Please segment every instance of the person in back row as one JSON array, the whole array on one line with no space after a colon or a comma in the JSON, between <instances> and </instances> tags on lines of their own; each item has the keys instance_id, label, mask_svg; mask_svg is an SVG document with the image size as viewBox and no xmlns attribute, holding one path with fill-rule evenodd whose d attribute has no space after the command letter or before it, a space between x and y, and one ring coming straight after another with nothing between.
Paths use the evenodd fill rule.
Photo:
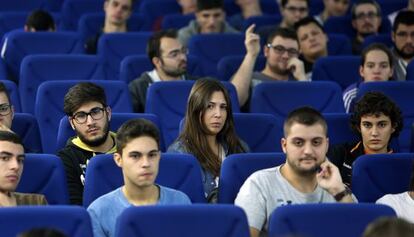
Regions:
<instances>
[{"instance_id":1,"label":"person in back row","mask_svg":"<svg viewBox=\"0 0 414 237\"><path fill-rule=\"evenodd\" d=\"M115 233L116 220L126 208L134 206L161 205L180 205L191 204L190 199L183 193L154 183L158 173L161 152L159 146L159 132L155 125L149 121L144 119L133 119L124 123L117 131L117 150L114 155L114 159L116 163L122 170L124 185L111 192L104 195L92 202L87 210L91 217L93 229L94 237L113 237Z\"/></svg>"}]
</instances>

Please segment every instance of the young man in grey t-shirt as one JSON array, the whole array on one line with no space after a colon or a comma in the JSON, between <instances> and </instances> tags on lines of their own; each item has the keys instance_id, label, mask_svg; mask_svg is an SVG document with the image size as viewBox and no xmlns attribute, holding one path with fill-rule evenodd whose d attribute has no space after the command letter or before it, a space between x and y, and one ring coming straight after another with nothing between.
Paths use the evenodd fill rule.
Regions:
<instances>
[{"instance_id":1,"label":"young man in grey t-shirt","mask_svg":"<svg viewBox=\"0 0 414 237\"><path fill-rule=\"evenodd\" d=\"M241 188L235 201L235 204L243 208L246 213L248 220L252 237L256 237L260 235L266 236L270 214L278 207L284 205L309 203L340 202L353 202L354 199L351 192L343 183L338 168L331 163L326 158L326 153L328 149L329 140L327 137L327 123L319 112L309 107L303 107L295 110L290 113L284 123L284 138L280 139L283 150L286 155L286 163L280 166L256 172L249 177Z\"/></svg>"}]
</instances>

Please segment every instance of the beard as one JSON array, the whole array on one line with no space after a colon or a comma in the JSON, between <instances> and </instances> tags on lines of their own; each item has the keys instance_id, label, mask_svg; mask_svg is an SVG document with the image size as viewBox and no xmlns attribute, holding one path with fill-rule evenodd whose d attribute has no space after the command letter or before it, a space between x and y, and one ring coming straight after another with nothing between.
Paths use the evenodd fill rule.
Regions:
<instances>
[{"instance_id":1,"label":"beard","mask_svg":"<svg viewBox=\"0 0 414 237\"><path fill-rule=\"evenodd\" d=\"M161 60L162 64L162 66L161 68L167 76L174 77L180 77L185 74L186 74L187 70L187 62L185 61L183 61L179 63L177 68L166 67L164 62L165 61Z\"/></svg>"},{"instance_id":2,"label":"beard","mask_svg":"<svg viewBox=\"0 0 414 237\"><path fill-rule=\"evenodd\" d=\"M403 46L401 50L396 47L395 46L394 44L394 48L398 55L402 58L406 60L409 60L414 57L414 48L411 53L408 53L404 52L404 48L408 47L406 46L408 45ZM414 47L413 45L410 47Z\"/></svg>"},{"instance_id":3,"label":"beard","mask_svg":"<svg viewBox=\"0 0 414 237\"><path fill-rule=\"evenodd\" d=\"M81 141L87 145L91 147L96 147L102 145L106 140L109 133L109 121L107 121L103 128L103 132L102 136L97 137L93 139L89 139L85 136L84 135L79 133L78 136Z\"/></svg>"},{"instance_id":4,"label":"beard","mask_svg":"<svg viewBox=\"0 0 414 237\"><path fill-rule=\"evenodd\" d=\"M289 159L286 159L286 161L289 165L295 172L296 173L301 176L312 176L319 172L320 171L322 162L316 162L315 165L309 168L305 169L301 168L300 166L293 162ZM317 160L316 158L313 159Z\"/></svg>"},{"instance_id":5,"label":"beard","mask_svg":"<svg viewBox=\"0 0 414 237\"><path fill-rule=\"evenodd\" d=\"M270 70L274 73L280 75L285 76L289 75L290 71L286 68L287 69L283 69L277 64L273 66L269 65Z\"/></svg>"}]
</instances>

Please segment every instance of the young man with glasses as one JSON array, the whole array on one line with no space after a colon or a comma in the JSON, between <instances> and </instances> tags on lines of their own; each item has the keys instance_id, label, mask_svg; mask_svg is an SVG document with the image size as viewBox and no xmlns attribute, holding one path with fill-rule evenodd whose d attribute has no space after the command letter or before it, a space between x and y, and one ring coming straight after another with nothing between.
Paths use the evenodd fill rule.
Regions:
<instances>
[{"instance_id":1,"label":"young man with glasses","mask_svg":"<svg viewBox=\"0 0 414 237\"><path fill-rule=\"evenodd\" d=\"M109 131L109 122L111 118L111 109L106 103L106 96L103 88L87 81L86 83L80 83L70 88L64 99L64 110L69 120L71 126L75 131L77 135L69 139L65 147L57 153L62 160L65 168L71 204L75 204L82 205L82 200L86 168L89 161L92 157L98 154L112 153L116 152L115 133Z\"/></svg>"},{"instance_id":2,"label":"young man with glasses","mask_svg":"<svg viewBox=\"0 0 414 237\"><path fill-rule=\"evenodd\" d=\"M394 78L397 80L402 81L406 80L406 70L407 66L412 60L414 56L414 11L400 11L396 17L394 22L392 34L392 40L394 44L393 50L394 60Z\"/></svg>"},{"instance_id":3,"label":"young man with glasses","mask_svg":"<svg viewBox=\"0 0 414 237\"><path fill-rule=\"evenodd\" d=\"M266 44L263 49L266 60L265 68L259 72L254 72L254 66L260 51L260 36L254 33L254 24L246 30L245 37L245 46L247 52L242 63L230 82L236 87L239 102L241 106L246 105L253 89L257 85L263 82L295 80L301 81L305 81L306 79L303 62L298 59L299 53L299 46L295 32L289 29L284 28L280 28L271 33L268 38Z\"/></svg>"},{"instance_id":4,"label":"young man with glasses","mask_svg":"<svg viewBox=\"0 0 414 237\"><path fill-rule=\"evenodd\" d=\"M177 38L177 32L174 30L166 30L164 31L160 31L153 34L148 41L147 46L147 56L155 68L151 71L142 73L142 75L138 78L129 83L129 90L133 105L134 112L144 112L145 108L147 89L153 83L162 81L193 80L197 78L187 75L187 48L180 43Z\"/></svg>"},{"instance_id":5,"label":"young man with glasses","mask_svg":"<svg viewBox=\"0 0 414 237\"><path fill-rule=\"evenodd\" d=\"M281 6L280 12L282 16L282 21L278 27L291 28L293 29L295 23L305 17L308 16L309 12L309 0L281 0L280 6Z\"/></svg>"},{"instance_id":6,"label":"young man with glasses","mask_svg":"<svg viewBox=\"0 0 414 237\"><path fill-rule=\"evenodd\" d=\"M352 17L352 26L356 31L356 35L352 43L352 50L354 55L359 55L362 50L362 44L365 38L370 35L377 34L381 25L382 18L381 17L381 9L379 4L374 0L360 0L354 4L351 11Z\"/></svg>"}]
</instances>

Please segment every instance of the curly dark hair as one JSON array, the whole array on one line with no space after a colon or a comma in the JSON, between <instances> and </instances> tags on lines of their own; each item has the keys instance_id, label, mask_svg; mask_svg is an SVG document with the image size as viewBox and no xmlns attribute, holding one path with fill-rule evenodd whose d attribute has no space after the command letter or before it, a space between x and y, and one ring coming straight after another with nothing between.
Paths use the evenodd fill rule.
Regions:
<instances>
[{"instance_id":1,"label":"curly dark hair","mask_svg":"<svg viewBox=\"0 0 414 237\"><path fill-rule=\"evenodd\" d=\"M390 118L392 126L395 130L392 135L392 137L398 137L399 134L403 127L403 120L401 111L397 104L389 98L380 92L368 92L356 103L354 108L354 112L351 116L350 122L352 130L356 133L360 135L360 127L361 117L368 115L374 115L378 116L382 114Z\"/></svg>"}]
</instances>

